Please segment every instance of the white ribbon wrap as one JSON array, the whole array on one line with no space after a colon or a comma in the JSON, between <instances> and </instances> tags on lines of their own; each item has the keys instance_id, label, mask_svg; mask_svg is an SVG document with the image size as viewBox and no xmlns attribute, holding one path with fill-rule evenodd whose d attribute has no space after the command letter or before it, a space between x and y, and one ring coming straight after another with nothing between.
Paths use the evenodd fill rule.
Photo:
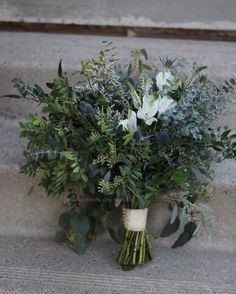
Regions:
<instances>
[{"instance_id":1,"label":"white ribbon wrap","mask_svg":"<svg viewBox=\"0 0 236 294\"><path fill-rule=\"evenodd\" d=\"M123 211L123 222L126 229L132 231L138 232L140 231L144 231L146 228L146 224L147 218L148 208L142 209L128 209L124 208Z\"/></svg>"}]
</instances>

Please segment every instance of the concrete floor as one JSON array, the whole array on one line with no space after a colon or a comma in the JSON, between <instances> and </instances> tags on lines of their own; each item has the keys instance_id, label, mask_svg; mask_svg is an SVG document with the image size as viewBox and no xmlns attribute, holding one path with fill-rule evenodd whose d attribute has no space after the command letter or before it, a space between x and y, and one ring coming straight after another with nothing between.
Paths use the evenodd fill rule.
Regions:
<instances>
[{"instance_id":1,"label":"concrete floor","mask_svg":"<svg viewBox=\"0 0 236 294\"><path fill-rule=\"evenodd\" d=\"M236 253L211 250L189 250L188 246L174 250L163 247L154 241L154 261L130 271L122 271L115 261L119 246L109 239L101 238L92 243L84 255L78 256L65 245L61 246L49 240L40 240L25 238L6 238L0 237L0 293L33 294L37 293L78 294L130 293L183 294L236 294L236 288L235 278L236 272Z\"/></svg>"},{"instance_id":2,"label":"concrete floor","mask_svg":"<svg viewBox=\"0 0 236 294\"><path fill-rule=\"evenodd\" d=\"M1 0L0 7L0 20L10 21L18 21L22 20L26 21L43 22L75 23L88 24L102 24L119 25L154 26L168 27L168 26L193 28L236 29L236 0L199 0L195 1L183 0L148 0L144 1L130 0L69 0L65 1L61 0Z\"/></svg>"}]
</instances>

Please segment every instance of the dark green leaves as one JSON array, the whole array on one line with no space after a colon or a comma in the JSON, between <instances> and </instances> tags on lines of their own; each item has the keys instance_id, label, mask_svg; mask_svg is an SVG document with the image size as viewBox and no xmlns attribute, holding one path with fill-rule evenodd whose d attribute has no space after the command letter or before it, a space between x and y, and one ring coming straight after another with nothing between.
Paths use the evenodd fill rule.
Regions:
<instances>
[{"instance_id":1,"label":"dark green leaves","mask_svg":"<svg viewBox=\"0 0 236 294\"><path fill-rule=\"evenodd\" d=\"M61 77L62 77L63 73L62 66L62 60L60 60L58 67L58 76Z\"/></svg>"},{"instance_id":2,"label":"dark green leaves","mask_svg":"<svg viewBox=\"0 0 236 294\"><path fill-rule=\"evenodd\" d=\"M184 228L184 232L181 234L180 235L176 241L172 246L172 248L176 248L182 246L188 242L192 238L195 231L197 227L197 226L194 222L190 222L186 224Z\"/></svg>"},{"instance_id":3,"label":"dark green leaves","mask_svg":"<svg viewBox=\"0 0 236 294\"><path fill-rule=\"evenodd\" d=\"M58 231L55 235L55 240L57 243L61 243L65 241L66 241L66 235L64 231Z\"/></svg>"},{"instance_id":4,"label":"dark green leaves","mask_svg":"<svg viewBox=\"0 0 236 294\"><path fill-rule=\"evenodd\" d=\"M123 240L125 235L125 229L123 225L124 224L120 224L117 228L108 227L107 229L111 238L116 242L120 244Z\"/></svg>"},{"instance_id":5,"label":"dark green leaves","mask_svg":"<svg viewBox=\"0 0 236 294\"><path fill-rule=\"evenodd\" d=\"M86 236L89 230L89 220L87 216L83 215L82 214L79 218L78 225L78 229L77 227L78 233L79 231L81 235Z\"/></svg>"},{"instance_id":6,"label":"dark green leaves","mask_svg":"<svg viewBox=\"0 0 236 294\"><path fill-rule=\"evenodd\" d=\"M77 236L75 241L73 245L74 249L75 250L77 254L81 255L82 254L86 251L87 247L86 245L84 236L78 233L77 232Z\"/></svg>"},{"instance_id":7,"label":"dark green leaves","mask_svg":"<svg viewBox=\"0 0 236 294\"><path fill-rule=\"evenodd\" d=\"M70 214L67 210L67 212L62 213L59 218L59 223L58 223L61 228L65 228L69 226L70 224Z\"/></svg>"},{"instance_id":8,"label":"dark green leaves","mask_svg":"<svg viewBox=\"0 0 236 294\"><path fill-rule=\"evenodd\" d=\"M235 90L236 80L235 78L231 78L231 79L225 81L225 83L222 88L223 88L223 89L226 93L233 92Z\"/></svg>"},{"instance_id":9,"label":"dark green leaves","mask_svg":"<svg viewBox=\"0 0 236 294\"><path fill-rule=\"evenodd\" d=\"M143 55L144 56L147 61L148 59L148 55L146 50L144 49L142 49L140 50Z\"/></svg>"},{"instance_id":10,"label":"dark green leaves","mask_svg":"<svg viewBox=\"0 0 236 294\"><path fill-rule=\"evenodd\" d=\"M83 215L83 214L78 217L78 214L75 212L73 212L70 217L70 225L73 230L78 234L80 234L85 237L87 234L89 230L89 221L87 217L88 216Z\"/></svg>"},{"instance_id":11,"label":"dark green leaves","mask_svg":"<svg viewBox=\"0 0 236 294\"><path fill-rule=\"evenodd\" d=\"M160 235L160 237L167 237L173 234L178 231L179 225L180 223L178 218L177 217L173 223L170 223L170 220L164 228Z\"/></svg>"},{"instance_id":12,"label":"dark green leaves","mask_svg":"<svg viewBox=\"0 0 236 294\"><path fill-rule=\"evenodd\" d=\"M221 134L221 139L222 141L226 139L230 133L231 131L232 130L228 129Z\"/></svg>"},{"instance_id":13,"label":"dark green leaves","mask_svg":"<svg viewBox=\"0 0 236 294\"><path fill-rule=\"evenodd\" d=\"M42 88L36 84L33 85L35 86L31 86L27 84L23 81L15 78L15 79L12 80L15 89L16 87L21 96L16 95L14 94L10 95L6 95L5 97L12 98L19 98L21 97L39 102L39 97L44 96L45 94Z\"/></svg>"},{"instance_id":14,"label":"dark green leaves","mask_svg":"<svg viewBox=\"0 0 236 294\"><path fill-rule=\"evenodd\" d=\"M0 98L13 98L18 99L22 97L22 96L14 94L6 94L8 95L4 95L0 96Z\"/></svg>"}]
</instances>

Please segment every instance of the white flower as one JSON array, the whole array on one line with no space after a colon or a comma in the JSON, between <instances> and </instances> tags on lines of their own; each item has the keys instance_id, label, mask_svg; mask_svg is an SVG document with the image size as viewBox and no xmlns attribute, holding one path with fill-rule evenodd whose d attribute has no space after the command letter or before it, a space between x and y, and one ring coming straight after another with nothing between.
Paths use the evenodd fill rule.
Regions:
<instances>
[{"instance_id":1,"label":"white flower","mask_svg":"<svg viewBox=\"0 0 236 294\"><path fill-rule=\"evenodd\" d=\"M134 133L137 129L137 117L135 112L130 110L129 110L128 114L128 118L124 120L121 120L118 125L119 126L121 125L123 128L123 130L128 130Z\"/></svg>"},{"instance_id":2,"label":"white flower","mask_svg":"<svg viewBox=\"0 0 236 294\"><path fill-rule=\"evenodd\" d=\"M138 118L144 120L147 125L151 125L153 122L157 120L157 119L153 117L155 116L158 110L159 104L158 100L153 97L155 96L149 95L151 96L145 95L143 98L143 102L142 107L140 107L137 113Z\"/></svg>"},{"instance_id":3,"label":"white flower","mask_svg":"<svg viewBox=\"0 0 236 294\"><path fill-rule=\"evenodd\" d=\"M168 96L163 96L161 99L160 95L158 99L157 98L158 104L158 111L159 115L164 113L169 109L170 109L176 106L177 104L177 102Z\"/></svg>"},{"instance_id":4,"label":"white flower","mask_svg":"<svg viewBox=\"0 0 236 294\"><path fill-rule=\"evenodd\" d=\"M156 84L159 90L159 91L167 93L170 91L177 90L180 85L181 85L181 81L178 77L174 77L169 70L167 70L163 72L159 72L156 77Z\"/></svg>"}]
</instances>

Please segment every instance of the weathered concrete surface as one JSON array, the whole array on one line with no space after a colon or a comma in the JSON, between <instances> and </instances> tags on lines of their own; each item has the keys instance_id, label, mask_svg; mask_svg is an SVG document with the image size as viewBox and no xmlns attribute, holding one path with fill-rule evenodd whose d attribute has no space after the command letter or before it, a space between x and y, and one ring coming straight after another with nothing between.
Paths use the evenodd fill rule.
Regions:
<instances>
[{"instance_id":1,"label":"weathered concrete surface","mask_svg":"<svg viewBox=\"0 0 236 294\"><path fill-rule=\"evenodd\" d=\"M7 93L12 93L12 87L11 80L15 77L20 77L31 83L37 83L42 85L51 80L55 74L60 59L62 59L65 70L71 73L79 68L80 60L89 58L97 55L102 46L102 41L107 39L107 37L99 37L72 35L33 33L20 33L0 32L0 65L1 69L0 74L0 96ZM190 63L197 62L198 64L207 65L208 68L206 72L214 76L225 78L236 74L236 60L235 56L236 48L236 43L226 42L198 41L175 40L140 38L131 38L109 37L109 38L117 48L117 53L126 61L129 57L129 53L130 49L139 48L146 48L149 53L150 57L158 60L160 56L163 57L167 56L172 57L185 57ZM22 116L29 112L37 110L27 101L19 101L15 100L9 101L0 99L0 113L5 114ZM235 106L230 113L235 113ZM71 80L75 81L76 77Z\"/></svg>"},{"instance_id":2,"label":"weathered concrete surface","mask_svg":"<svg viewBox=\"0 0 236 294\"><path fill-rule=\"evenodd\" d=\"M78 256L65 245L61 246L49 240L44 240L24 238L6 238L0 237L0 293L45 293L70 294L77 293L86 294L122 293L191 294L232 294L236 293L235 273L236 274L235 252L223 252L215 250L189 250L188 246L174 250L163 247L157 242L152 239L154 250L154 261L130 271L122 271L115 261L119 246L109 239L101 238L92 243L84 255Z\"/></svg>"},{"instance_id":3,"label":"weathered concrete surface","mask_svg":"<svg viewBox=\"0 0 236 294\"><path fill-rule=\"evenodd\" d=\"M63 198L60 200L45 196L45 190L38 186L39 181L30 179L24 175L19 173L19 167L16 165L0 165L0 199L1 203L0 210L0 235L6 236L9 235L43 237L52 237L57 230L58 218L63 209ZM27 195L27 191L32 186L34 186L34 192L32 196Z\"/></svg>"},{"instance_id":4,"label":"weathered concrete surface","mask_svg":"<svg viewBox=\"0 0 236 294\"><path fill-rule=\"evenodd\" d=\"M182 0L149 0L145 1L127 0L99 0L70 0L66 1L58 0L44 0L40 1L34 0L1 0L0 7L0 20L9 21L39 22L58 23L92 24L101 25L124 25L141 26L164 27L190 28L219 29L236 29L236 2L233 0L200 0L196 1Z\"/></svg>"}]
</instances>

